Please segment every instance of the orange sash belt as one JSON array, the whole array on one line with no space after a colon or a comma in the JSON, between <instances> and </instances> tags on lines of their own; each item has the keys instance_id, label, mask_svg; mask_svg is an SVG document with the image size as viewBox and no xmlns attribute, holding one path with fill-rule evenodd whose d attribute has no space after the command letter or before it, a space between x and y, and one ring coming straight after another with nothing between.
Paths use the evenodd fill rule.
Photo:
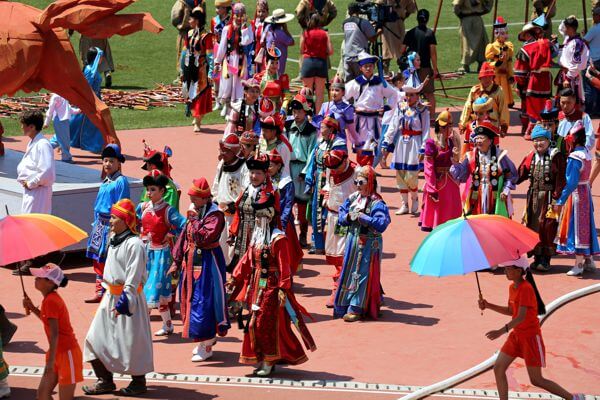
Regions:
<instances>
[{"instance_id":1,"label":"orange sash belt","mask_svg":"<svg viewBox=\"0 0 600 400\"><path fill-rule=\"evenodd\" d=\"M119 296L121 295L123 291L124 285L112 285L106 282L105 283L107 284L108 288L110 294L114 296ZM137 289L138 294L142 292L143 288L144 287L140 284Z\"/></svg>"}]
</instances>

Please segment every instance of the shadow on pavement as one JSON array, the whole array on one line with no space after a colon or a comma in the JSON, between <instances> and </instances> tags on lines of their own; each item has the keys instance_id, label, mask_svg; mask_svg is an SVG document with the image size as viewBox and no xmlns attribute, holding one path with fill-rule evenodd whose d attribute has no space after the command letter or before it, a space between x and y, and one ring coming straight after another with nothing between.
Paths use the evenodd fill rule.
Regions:
<instances>
[{"instance_id":1,"label":"shadow on pavement","mask_svg":"<svg viewBox=\"0 0 600 400\"><path fill-rule=\"evenodd\" d=\"M407 310L421 308L433 308L433 306L429 304L416 303L412 303L394 299L389 297L385 297L384 300L383 308L386 308L394 310Z\"/></svg>"},{"instance_id":2,"label":"shadow on pavement","mask_svg":"<svg viewBox=\"0 0 600 400\"><path fill-rule=\"evenodd\" d=\"M7 353L26 353L43 354L46 352L38 346L37 342L31 341L16 341L14 340L4 347Z\"/></svg>"}]
</instances>

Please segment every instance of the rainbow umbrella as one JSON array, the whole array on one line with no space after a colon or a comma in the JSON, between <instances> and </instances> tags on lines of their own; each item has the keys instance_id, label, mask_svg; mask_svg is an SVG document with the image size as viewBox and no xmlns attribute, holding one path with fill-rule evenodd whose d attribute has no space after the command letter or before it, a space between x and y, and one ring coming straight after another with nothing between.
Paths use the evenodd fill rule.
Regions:
<instances>
[{"instance_id":1,"label":"rainbow umbrella","mask_svg":"<svg viewBox=\"0 0 600 400\"><path fill-rule=\"evenodd\" d=\"M517 259L522 255L534 248L539 241L538 233L504 216L486 214L482 215L465 216L451 220L435 228L423 241L410 262L411 270L419 275L436 276L440 277L455 275L461 275L486 269L508 261Z\"/></svg>"},{"instance_id":2,"label":"rainbow umbrella","mask_svg":"<svg viewBox=\"0 0 600 400\"><path fill-rule=\"evenodd\" d=\"M0 266L31 259L66 247L79 242L87 237L87 233L69 222L53 215L32 213L5 217L0 220Z\"/></svg>"}]
</instances>

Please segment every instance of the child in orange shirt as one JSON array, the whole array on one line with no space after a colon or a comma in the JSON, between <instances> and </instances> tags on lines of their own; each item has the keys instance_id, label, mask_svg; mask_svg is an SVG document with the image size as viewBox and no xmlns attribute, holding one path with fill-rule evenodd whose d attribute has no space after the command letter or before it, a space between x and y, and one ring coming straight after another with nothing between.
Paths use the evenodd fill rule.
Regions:
<instances>
[{"instance_id":1,"label":"child in orange shirt","mask_svg":"<svg viewBox=\"0 0 600 400\"><path fill-rule=\"evenodd\" d=\"M69 400L73 399L77 382L83 382L83 368L81 351L71 325L67 308L63 300L56 291L57 287L66 287L67 279L60 268L54 264L48 264L38 269L31 269L31 273L35 278L35 288L43 294L44 298L40 308L35 307L29 297L23 298L23 306L27 312L32 312L42 320L49 343L49 348L46 354L46 363L44 374L38 387L37 400L51 400L54 389L58 383L60 400Z\"/></svg>"},{"instance_id":2,"label":"child in orange shirt","mask_svg":"<svg viewBox=\"0 0 600 400\"><path fill-rule=\"evenodd\" d=\"M511 363L518 357L523 358L532 384L564 399L583 400L585 395L571 393L553 381L547 379L542 376L541 368L545 366L545 349L541 334L541 330L538 316L546 313L545 306L539 294L529 267L529 262L525 256L515 261L499 265L504 268L508 280L513 281L509 287L509 297L508 306L503 306L490 303L480 297L478 307L482 310L488 309L505 315L512 316L512 320L499 329L487 332L486 335L490 340L494 340L506 333L510 333L497 358L494 367L494 371L500 400L508 400L508 384L506 372Z\"/></svg>"}]
</instances>

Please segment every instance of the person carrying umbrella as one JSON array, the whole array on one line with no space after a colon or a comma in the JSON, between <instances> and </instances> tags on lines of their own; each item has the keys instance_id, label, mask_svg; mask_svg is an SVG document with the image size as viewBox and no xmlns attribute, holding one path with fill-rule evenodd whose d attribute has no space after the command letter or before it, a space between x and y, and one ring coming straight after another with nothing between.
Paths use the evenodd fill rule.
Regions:
<instances>
[{"instance_id":1,"label":"person carrying umbrella","mask_svg":"<svg viewBox=\"0 0 600 400\"><path fill-rule=\"evenodd\" d=\"M35 287L44 297L40 307L36 307L26 294L23 300L23 306L28 314L33 313L42 321L49 343L49 348L46 354L46 363L43 376L40 382L37 392L37 399L52 399L52 393L58 384L59 400L73 400L77 383L83 381L82 353L71 324L67 307L63 299L56 291L60 287L65 287L68 281L60 267L50 263L41 268L31 269L31 273L35 278Z\"/></svg>"},{"instance_id":2,"label":"person carrying umbrella","mask_svg":"<svg viewBox=\"0 0 600 400\"><path fill-rule=\"evenodd\" d=\"M545 307L535 283L526 257L522 256L518 259L499 265L505 268L506 278L510 280L508 306L492 304L480 296L478 303L480 310L489 309L504 315L512 316L512 320L500 328L486 333L487 339L494 340L505 334L510 334L502 347L494 365L494 372L500 400L508 400L508 383L506 372L511 363L518 357L523 358L532 384L564 399L581 400L585 398L583 394L573 394L554 382L543 377L541 368L545 366L545 349L538 316L546 313Z\"/></svg>"}]
</instances>

